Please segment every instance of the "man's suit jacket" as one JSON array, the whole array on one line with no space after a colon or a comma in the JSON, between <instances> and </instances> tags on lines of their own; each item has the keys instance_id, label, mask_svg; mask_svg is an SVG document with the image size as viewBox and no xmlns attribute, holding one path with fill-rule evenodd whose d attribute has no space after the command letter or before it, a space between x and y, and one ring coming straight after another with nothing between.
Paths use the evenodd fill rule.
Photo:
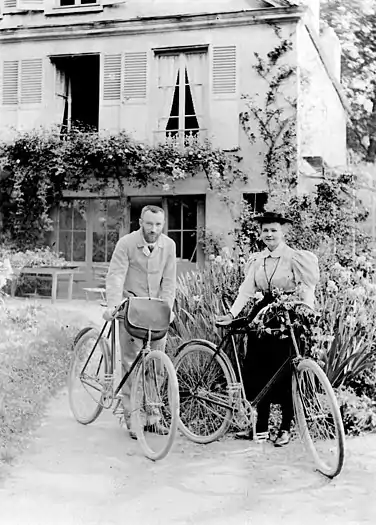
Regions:
<instances>
[{"instance_id":1,"label":"man's suit jacket","mask_svg":"<svg viewBox=\"0 0 376 525\"><path fill-rule=\"evenodd\" d=\"M137 296L165 299L172 308L175 299L176 287L176 250L175 241L163 234L159 238L151 254L149 256L146 242L140 229L119 239L112 256L106 280L106 291L108 307L118 306L123 298L123 290L132 292Z\"/></svg>"}]
</instances>

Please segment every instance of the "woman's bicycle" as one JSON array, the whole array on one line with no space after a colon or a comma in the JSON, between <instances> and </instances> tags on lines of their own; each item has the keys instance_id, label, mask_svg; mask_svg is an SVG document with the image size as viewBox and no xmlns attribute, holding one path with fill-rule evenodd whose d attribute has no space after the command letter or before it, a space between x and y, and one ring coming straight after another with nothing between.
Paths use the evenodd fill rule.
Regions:
<instances>
[{"instance_id":1,"label":"woman's bicycle","mask_svg":"<svg viewBox=\"0 0 376 525\"><path fill-rule=\"evenodd\" d=\"M206 340L195 339L184 343L179 349L174 363L178 378L180 398L180 428L183 434L192 441L203 444L209 443L223 436L231 424L240 429L253 428L253 436L256 436L257 405L282 374L292 374L292 392L296 423L300 436L313 458L317 470L329 478L337 476L343 467L345 451L345 437L342 419L336 398L330 383L321 367L313 359L302 356L297 339L296 329L292 320L300 309L311 309L302 302L280 303L278 314L282 319L287 336L291 338L290 353L282 365L251 403L246 398L237 348L237 337L266 324L273 316L273 303L260 310L250 324L249 318L238 318L224 328L228 329L218 346Z\"/></svg>"},{"instance_id":2,"label":"woman's bicycle","mask_svg":"<svg viewBox=\"0 0 376 525\"><path fill-rule=\"evenodd\" d=\"M71 409L77 421L85 425L94 422L103 409L113 409L114 415L121 415L125 412L122 403L122 388L132 375L131 398L131 426L137 437L145 456L152 460L164 459L172 447L177 430L179 417L179 394L177 378L172 362L164 352L157 350L151 350L150 341L160 339L168 332L170 317L170 309L166 303L158 299L132 297L125 300L114 312L112 320L105 323L100 331L90 325L79 332L75 339L73 347L74 353L71 363L68 379L69 400ZM122 378L118 385L114 385L114 379L116 352L116 319L126 323L126 327L131 335L143 339L143 346L127 373Z\"/></svg>"}]
</instances>

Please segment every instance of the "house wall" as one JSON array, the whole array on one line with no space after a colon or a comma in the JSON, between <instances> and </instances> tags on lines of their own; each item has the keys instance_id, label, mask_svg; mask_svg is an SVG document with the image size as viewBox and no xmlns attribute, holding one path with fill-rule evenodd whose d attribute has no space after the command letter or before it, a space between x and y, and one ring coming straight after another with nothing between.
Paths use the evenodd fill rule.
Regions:
<instances>
[{"instance_id":1,"label":"house wall","mask_svg":"<svg viewBox=\"0 0 376 525\"><path fill-rule=\"evenodd\" d=\"M346 122L347 116L340 98L318 53L314 43L305 25L301 22L297 25L297 47L299 70L298 140L300 157L320 157L330 166L342 166L346 164ZM338 80L340 56L334 56L340 51L338 45L335 50L329 40L326 45L331 57L327 62L330 73ZM323 46L322 51L325 57L325 47Z\"/></svg>"}]
</instances>

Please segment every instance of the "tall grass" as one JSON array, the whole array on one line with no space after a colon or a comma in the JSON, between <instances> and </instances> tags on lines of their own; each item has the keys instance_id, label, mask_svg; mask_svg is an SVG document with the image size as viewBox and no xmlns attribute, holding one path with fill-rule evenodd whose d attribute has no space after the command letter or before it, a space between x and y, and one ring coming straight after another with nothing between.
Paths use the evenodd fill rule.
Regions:
<instances>
[{"instance_id":1,"label":"tall grass","mask_svg":"<svg viewBox=\"0 0 376 525\"><path fill-rule=\"evenodd\" d=\"M6 298L0 309L0 327L1 331L0 348L0 461L10 461L30 431L34 427L43 411L46 404L57 389L64 385L71 355L71 341L83 323L83 319L77 316L77 312L61 312L49 305L39 306L31 302L15 301L10 305Z\"/></svg>"},{"instance_id":2,"label":"tall grass","mask_svg":"<svg viewBox=\"0 0 376 525\"><path fill-rule=\"evenodd\" d=\"M203 269L189 272L178 278L177 295L174 309L175 319L170 331L167 350L173 356L180 343L196 338L206 339L215 343L219 342L221 335L219 329L215 327L215 316L225 313L225 307L222 299L227 296L227 301L231 304L244 277L243 260L234 261L225 255L211 258Z\"/></svg>"}]
</instances>

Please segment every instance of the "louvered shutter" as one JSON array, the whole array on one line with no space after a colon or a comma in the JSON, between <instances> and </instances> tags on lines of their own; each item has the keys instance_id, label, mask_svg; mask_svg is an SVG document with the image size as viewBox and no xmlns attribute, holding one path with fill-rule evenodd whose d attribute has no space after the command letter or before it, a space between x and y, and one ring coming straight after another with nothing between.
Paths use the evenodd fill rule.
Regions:
<instances>
[{"instance_id":1,"label":"louvered shutter","mask_svg":"<svg viewBox=\"0 0 376 525\"><path fill-rule=\"evenodd\" d=\"M212 50L212 88L211 111L211 129L212 139L215 146L225 149L231 149L239 147L239 113L237 81L237 66L236 45L230 45L228 46L214 46Z\"/></svg>"},{"instance_id":2,"label":"louvered shutter","mask_svg":"<svg viewBox=\"0 0 376 525\"><path fill-rule=\"evenodd\" d=\"M217 95L236 94L236 46L219 46L213 48L213 81L212 86L213 90L213 94Z\"/></svg>"},{"instance_id":3,"label":"louvered shutter","mask_svg":"<svg viewBox=\"0 0 376 525\"><path fill-rule=\"evenodd\" d=\"M42 102L42 91L43 69L43 60L38 58L36 59L26 59L21 61L21 74L20 78L21 90L21 104L34 104Z\"/></svg>"},{"instance_id":4,"label":"louvered shutter","mask_svg":"<svg viewBox=\"0 0 376 525\"><path fill-rule=\"evenodd\" d=\"M18 81L19 63L17 59L13 61L4 61L3 64L2 96L2 105L18 105Z\"/></svg>"},{"instance_id":5,"label":"louvered shutter","mask_svg":"<svg viewBox=\"0 0 376 525\"><path fill-rule=\"evenodd\" d=\"M147 52L126 52L124 55L124 97L127 99L146 99L147 89Z\"/></svg>"},{"instance_id":6,"label":"louvered shutter","mask_svg":"<svg viewBox=\"0 0 376 525\"><path fill-rule=\"evenodd\" d=\"M120 100L121 96L121 54L116 54L112 55L104 55L103 78L103 101L116 101Z\"/></svg>"},{"instance_id":7,"label":"louvered shutter","mask_svg":"<svg viewBox=\"0 0 376 525\"><path fill-rule=\"evenodd\" d=\"M18 10L17 9L17 0L3 0L3 12L6 13L7 13Z\"/></svg>"}]
</instances>

